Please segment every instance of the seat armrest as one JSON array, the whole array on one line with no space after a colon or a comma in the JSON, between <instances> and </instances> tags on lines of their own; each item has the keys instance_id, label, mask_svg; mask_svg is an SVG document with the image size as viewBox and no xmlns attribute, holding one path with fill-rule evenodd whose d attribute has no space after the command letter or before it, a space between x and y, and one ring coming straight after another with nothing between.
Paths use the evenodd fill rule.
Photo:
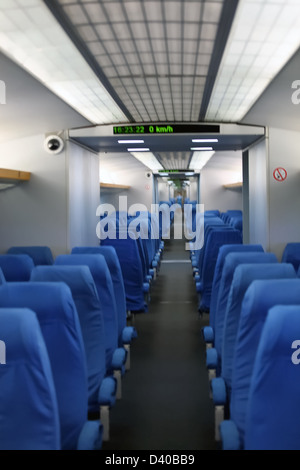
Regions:
<instances>
[{"instance_id":1,"label":"seat armrest","mask_svg":"<svg viewBox=\"0 0 300 470\"><path fill-rule=\"evenodd\" d=\"M103 378L100 388L98 396L98 399L100 406L110 406L110 407L114 405L116 400L117 382L115 378L111 376L110 376Z\"/></svg>"},{"instance_id":2,"label":"seat armrest","mask_svg":"<svg viewBox=\"0 0 300 470\"><path fill-rule=\"evenodd\" d=\"M133 339L137 338L137 332L135 328L131 326L125 326L122 332L122 340L123 344L129 344L131 343Z\"/></svg>"},{"instance_id":3,"label":"seat armrest","mask_svg":"<svg viewBox=\"0 0 300 470\"><path fill-rule=\"evenodd\" d=\"M222 444L222 449L225 450L241 450L241 445L239 433L237 428L235 424L232 420L224 420L220 425L220 433Z\"/></svg>"},{"instance_id":4,"label":"seat armrest","mask_svg":"<svg viewBox=\"0 0 300 470\"><path fill-rule=\"evenodd\" d=\"M213 378L211 382L212 391L212 395L213 401L215 406L224 405L226 404L227 400L227 394L225 382L223 378L221 377L216 377L218 378Z\"/></svg>"},{"instance_id":5,"label":"seat armrest","mask_svg":"<svg viewBox=\"0 0 300 470\"><path fill-rule=\"evenodd\" d=\"M126 348L121 347L116 349L113 354L111 367L112 367L113 370L122 370L126 361L127 351L124 349Z\"/></svg>"},{"instance_id":6,"label":"seat armrest","mask_svg":"<svg viewBox=\"0 0 300 470\"><path fill-rule=\"evenodd\" d=\"M213 343L214 341L214 331L212 327L210 326L206 326L202 328L202 334L205 342L208 343Z\"/></svg>"},{"instance_id":7,"label":"seat armrest","mask_svg":"<svg viewBox=\"0 0 300 470\"><path fill-rule=\"evenodd\" d=\"M143 293L149 293L150 288L150 284L145 282L143 284Z\"/></svg>"},{"instance_id":8,"label":"seat armrest","mask_svg":"<svg viewBox=\"0 0 300 470\"><path fill-rule=\"evenodd\" d=\"M209 369L217 369L218 363L218 357L217 350L214 348L210 348L206 350L206 367Z\"/></svg>"},{"instance_id":9,"label":"seat armrest","mask_svg":"<svg viewBox=\"0 0 300 470\"><path fill-rule=\"evenodd\" d=\"M196 282L196 289L197 293L202 293L203 289L203 283L201 282Z\"/></svg>"},{"instance_id":10,"label":"seat armrest","mask_svg":"<svg viewBox=\"0 0 300 470\"><path fill-rule=\"evenodd\" d=\"M103 427L100 421L86 421L81 431L80 435L78 439L77 450L85 450L89 451L94 450L101 450L102 446Z\"/></svg>"}]
</instances>

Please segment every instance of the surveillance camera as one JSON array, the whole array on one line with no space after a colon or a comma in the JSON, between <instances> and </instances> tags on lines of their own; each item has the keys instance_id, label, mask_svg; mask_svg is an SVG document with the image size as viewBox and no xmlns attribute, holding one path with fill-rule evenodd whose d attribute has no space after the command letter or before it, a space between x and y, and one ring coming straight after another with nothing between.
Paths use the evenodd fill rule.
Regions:
<instances>
[{"instance_id":1,"label":"surveillance camera","mask_svg":"<svg viewBox=\"0 0 300 470\"><path fill-rule=\"evenodd\" d=\"M46 151L51 154L57 154L61 153L64 147L64 142L59 136L55 135L49 135L45 140L44 146Z\"/></svg>"},{"instance_id":2,"label":"surveillance camera","mask_svg":"<svg viewBox=\"0 0 300 470\"><path fill-rule=\"evenodd\" d=\"M145 174L146 179L151 179L152 175L152 172L151 171L147 171Z\"/></svg>"}]
</instances>

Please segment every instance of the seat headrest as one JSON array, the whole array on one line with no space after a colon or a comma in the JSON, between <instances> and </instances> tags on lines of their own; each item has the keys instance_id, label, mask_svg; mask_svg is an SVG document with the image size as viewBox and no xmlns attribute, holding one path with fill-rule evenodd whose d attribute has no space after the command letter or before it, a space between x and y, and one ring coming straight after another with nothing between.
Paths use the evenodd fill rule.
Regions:
<instances>
[{"instance_id":1,"label":"seat headrest","mask_svg":"<svg viewBox=\"0 0 300 470\"><path fill-rule=\"evenodd\" d=\"M32 259L35 265L52 265L54 261L52 253L50 248L46 246L15 246L10 248L7 252L7 254L25 254L29 255Z\"/></svg>"},{"instance_id":2,"label":"seat headrest","mask_svg":"<svg viewBox=\"0 0 300 470\"><path fill-rule=\"evenodd\" d=\"M4 255L0 255L0 267L2 270L5 278L7 282L20 282L29 281L32 269L33 269L34 265L33 261L30 256L25 254L23 255L14 255L6 254Z\"/></svg>"}]
</instances>

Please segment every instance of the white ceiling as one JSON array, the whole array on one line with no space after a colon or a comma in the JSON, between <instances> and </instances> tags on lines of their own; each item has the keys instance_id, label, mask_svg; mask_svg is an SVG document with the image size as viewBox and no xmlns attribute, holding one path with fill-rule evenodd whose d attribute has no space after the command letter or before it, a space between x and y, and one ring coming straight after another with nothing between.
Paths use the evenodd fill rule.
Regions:
<instances>
[{"instance_id":1,"label":"white ceiling","mask_svg":"<svg viewBox=\"0 0 300 470\"><path fill-rule=\"evenodd\" d=\"M71 127L78 127L90 125L90 122L85 119L68 105L52 93L37 80L5 56L0 53L0 78L6 83L6 104L0 106L0 142L9 141L18 138L22 138L31 135L43 134L46 132L56 132Z\"/></svg>"},{"instance_id":2,"label":"white ceiling","mask_svg":"<svg viewBox=\"0 0 300 470\"><path fill-rule=\"evenodd\" d=\"M225 58L234 59L226 50L227 41L232 46L232 34L237 30L245 35L247 31L233 23L240 5L247 4L250 22L245 44L259 49L259 42L275 36L281 37L282 44L288 35L283 35L283 21L290 25L291 34L288 39L300 40L300 29L295 33L293 28L300 20L298 0L93 0L26 0L3 0L0 9L9 8L12 20L15 10L22 7L23 13L30 12L30 5L46 4L56 21L76 47L124 115L124 122L205 122L209 106L213 101L215 86L221 86L224 100L228 103L227 92L234 93L231 86L222 87L222 65ZM1 140L29 134L34 127L36 133L45 131L52 122L56 122L56 129L83 127L94 123L81 115L4 56L0 54L0 77L7 85L8 103L0 109ZM299 129L299 110L291 101L291 82L298 78L300 52L297 52L275 79L267 88L240 122L255 125L269 125ZM160 161L176 168L189 161L192 153L172 136L172 140L163 139L163 145L156 149ZM268 28L259 27L260 40L256 32L251 11L260 12L259 18L265 14L267 5L271 7L273 18L268 20ZM217 122L235 122L234 117L229 119L219 111ZM0 35L10 28L0 15ZM233 149L237 148L234 135L229 145ZM294 14L285 19L288 6ZM106 142L101 139L101 152ZM285 59L284 51L280 47L280 53ZM38 23L32 14L30 20ZM241 63L237 70L243 69ZM218 150L229 150L223 147ZM249 95L253 91L250 86ZM272 58L270 51L268 59Z\"/></svg>"}]
</instances>

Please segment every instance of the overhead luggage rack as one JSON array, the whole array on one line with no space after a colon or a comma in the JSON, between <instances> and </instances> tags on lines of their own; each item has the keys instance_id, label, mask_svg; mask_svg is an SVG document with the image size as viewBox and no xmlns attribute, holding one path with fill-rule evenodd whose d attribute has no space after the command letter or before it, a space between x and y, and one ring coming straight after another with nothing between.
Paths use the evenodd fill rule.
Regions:
<instances>
[{"instance_id":1,"label":"overhead luggage rack","mask_svg":"<svg viewBox=\"0 0 300 470\"><path fill-rule=\"evenodd\" d=\"M233 189L231 190L238 189L242 189L243 185L243 183L241 182L236 182L238 183L225 184L222 186L226 189Z\"/></svg>"},{"instance_id":2,"label":"overhead luggage rack","mask_svg":"<svg viewBox=\"0 0 300 470\"><path fill-rule=\"evenodd\" d=\"M21 182L30 181L31 177L31 173L17 170L5 169L0 168L0 190L6 189L10 187L14 186L20 183Z\"/></svg>"},{"instance_id":3,"label":"overhead luggage rack","mask_svg":"<svg viewBox=\"0 0 300 470\"><path fill-rule=\"evenodd\" d=\"M130 186L126 185L117 184L109 183L102 183L101 181L100 186L101 189L116 190L120 190L125 189L123 190L130 189Z\"/></svg>"}]
</instances>

